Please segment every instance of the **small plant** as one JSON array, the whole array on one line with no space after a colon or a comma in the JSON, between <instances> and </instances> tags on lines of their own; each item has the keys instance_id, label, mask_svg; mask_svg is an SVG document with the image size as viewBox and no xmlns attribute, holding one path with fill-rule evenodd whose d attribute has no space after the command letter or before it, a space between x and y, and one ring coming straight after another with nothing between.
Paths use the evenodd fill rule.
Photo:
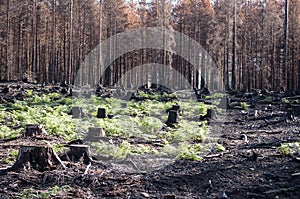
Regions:
<instances>
[{"instance_id":1,"label":"small plant","mask_svg":"<svg viewBox=\"0 0 300 199\"><path fill-rule=\"evenodd\" d=\"M282 98L281 102L282 100L282 103L289 103L288 99L286 98Z\"/></svg>"},{"instance_id":2,"label":"small plant","mask_svg":"<svg viewBox=\"0 0 300 199\"><path fill-rule=\"evenodd\" d=\"M164 146L164 147L162 150L162 154L166 154L169 156L174 157L180 159L190 160L194 161L198 161L202 160L201 155L200 157L202 151L204 151L204 147L203 146L199 144L193 145L186 142L182 143L177 147L173 145L168 144Z\"/></svg>"},{"instance_id":3,"label":"small plant","mask_svg":"<svg viewBox=\"0 0 300 199\"><path fill-rule=\"evenodd\" d=\"M22 190L21 192L17 194L17 198L27 199L32 198L38 198L45 199L57 196L65 196L65 194L67 191L72 189L72 188L66 185L67 186L58 187L60 186L55 186L46 190L35 190L35 189L31 187L32 188Z\"/></svg>"},{"instance_id":4,"label":"small plant","mask_svg":"<svg viewBox=\"0 0 300 199\"><path fill-rule=\"evenodd\" d=\"M62 97L62 95L58 93L54 92L53 93L49 93L48 96L49 98L53 100L54 99L58 99Z\"/></svg>"},{"instance_id":5,"label":"small plant","mask_svg":"<svg viewBox=\"0 0 300 199\"><path fill-rule=\"evenodd\" d=\"M135 146L129 143L128 141L124 140L119 146L103 143L94 143L93 146L94 147L96 148L96 153L100 155L105 156L109 158L120 159L125 159L128 155L137 154L142 154L150 151L150 148L143 145Z\"/></svg>"},{"instance_id":6,"label":"small plant","mask_svg":"<svg viewBox=\"0 0 300 199\"><path fill-rule=\"evenodd\" d=\"M217 143L216 146L215 146L218 152L222 152L226 150L224 146L220 144Z\"/></svg>"},{"instance_id":7,"label":"small plant","mask_svg":"<svg viewBox=\"0 0 300 199\"><path fill-rule=\"evenodd\" d=\"M249 109L250 105L249 104L245 102L241 102L241 104L240 105L242 109L247 110Z\"/></svg>"},{"instance_id":8,"label":"small plant","mask_svg":"<svg viewBox=\"0 0 300 199\"><path fill-rule=\"evenodd\" d=\"M300 143L298 142L294 143L282 144L279 148L279 150L282 154L287 155L291 155L296 153L300 153Z\"/></svg>"},{"instance_id":9,"label":"small plant","mask_svg":"<svg viewBox=\"0 0 300 199\"><path fill-rule=\"evenodd\" d=\"M18 155L18 150L13 149L9 151L8 155L9 156L5 158L4 161L5 163L9 165L13 165Z\"/></svg>"},{"instance_id":10,"label":"small plant","mask_svg":"<svg viewBox=\"0 0 300 199\"><path fill-rule=\"evenodd\" d=\"M29 89L25 91L26 95L29 97L33 95L33 90L29 90Z\"/></svg>"},{"instance_id":11,"label":"small plant","mask_svg":"<svg viewBox=\"0 0 300 199\"><path fill-rule=\"evenodd\" d=\"M9 139L18 137L23 129L22 128L20 129L14 130L9 127L5 125L1 125L0 128L0 139Z\"/></svg>"},{"instance_id":12,"label":"small plant","mask_svg":"<svg viewBox=\"0 0 300 199\"><path fill-rule=\"evenodd\" d=\"M179 127L173 130L172 129L172 134L171 141L173 142L192 141L204 142L206 135L208 131L208 127L202 123L193 122L189 122L189 121L184 120L177 126Z\"/></svg>"},{"instance_id":13,"label":"small plant","mask_svg":"<svg viewBox=\"0 0 300 199\"><path fill-rule=\"evenodd\" d=\"M149 99L149 94L148 94L143 91L141 91L138 93L140 97L147 99Z\"/></svg>"},{"instance_id":14,"label":"small plant","mask_svg":"<svg viewBox=\"0 0 300 199\"><path fill-rule=\"evenodd\" d=\"M14 149L13 149L9 152L9 156L16 158L17 158L18 154L18 150Z\"/></svg>"},{"instance_id":15,"label":"small plant","mask_svg":"<svg viewBox=\"0 0 300 199\"><path fill-rule=\"evenodd\" d=\"M213 93L211 97L214 98L220 98L225 97L228 95L224 93L216 92L217 93Z\"/></svg>"}]
</instances>

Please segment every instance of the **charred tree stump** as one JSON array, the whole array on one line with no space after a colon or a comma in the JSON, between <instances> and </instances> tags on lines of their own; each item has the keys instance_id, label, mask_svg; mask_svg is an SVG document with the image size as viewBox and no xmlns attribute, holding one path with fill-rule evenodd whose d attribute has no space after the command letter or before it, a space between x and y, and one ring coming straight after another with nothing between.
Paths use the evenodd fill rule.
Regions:
<instances>
[{"instance_id":1,"label":"charred tree stump","mask_svg":"<svg viewBox=\"0 0 300 199\"><path fill-rule=\"evenodd\" d=\"M223 109L227 109L229 104L229 98L227 97L223 98L221 98L220 103L218 106L218 107Z\"/></svg>"},{"instance_id":2,"label":"charred tree stump","mask_svg":"<svg viewBox=\"0 0 300 199\"><path fill-rule=\"evenodd\" d=\"M183 112L181 108L180 105L175 104L177 105L172 105L172 107L166 110L168 111L165 112L169 113L171 110L179 112L177 113L181 115L183 114Z\"/></svg>"},{"instance_id":3,"label":"charred tree stump","mask_svg":"<svg viewBox=\"0 0 300 199\"><path fill-rule=\"evenodd\" d=\"M47 134L46 130L45 130L43 125L39 124L29 124L25 126L27 127L26 128L24 134L25 137L32 137L38 135L47 135Z\"/></svg>"},{"instance_id":4,"label":"charred tree stump","mask_svg":"<svg viewBox=\"0 0 300 199\"><path fill-rule=\"evenodd\" d=\"M73 106L72 111L73 118L80 118L84 117L84 113L83 112L82 107L74 107Z\"/></svg>"},{"instance_id":5,"label":"charred tree stump","mask_svg":"<svg viewBox=\"0 0 300 199\"><path fill-rule=\"evenodd\" d=\"M204 116L200 116L200 121L208 120L216 118L215 117L215 110L213 109L207 109L207 112Z\"/></svg>"},{"instance_id":6,"label":"charred tree stump","mask_svg":"<svg viewBox=\"0 0 300 199\"><path fill-rule=\"evenodd\" d=\"M98 118L107 118L107 116L106 109L104 108L98 108L97 117Z\"/></svg>"},{"instance_id":7,"label":"charred tree stump","mask_svg":"<svg viewBox=\"0 0 300 199\"><path fill-rule=\"evenodd\" d=\"M16 161L14 165L13 165L11 169L13 170L26 169L34 169L40 171L50 170L56 168L56 166L60 165L65 168L64 164L62 162L58 156L51 147L41 146L24 146L19 149L19 151L18 156Z\"/></svg>"},{"instance_id":8,"label":"charred tree stump","mask_svg":"<svg viewBox=\"0 0 300 199\"><path fill-rule=\"evenodd\" d=\"M106 137L106 135L104 129L99 127L90 127L88 133L87 138L86 136L86 141L90 141L93 142L91 141L99 140L101 138Z\"/></svg>"},{"instance_id":9,"label":"charred tree stump","mask_svg":"<svg viewBox=\"0 0 300 199\"><path fill-rule=\"evenodd\" d=\"M78 162L82 160L84 164L89 164L91 160L90 157L90 147L87 145L74 145L76 144L68 146L70 147L70 151L68 152L68 156L72 162Z\"/></svg>"},{"instance_id":10,"label":"charred tree stump","mask_svg":"<svg viewBox=\"0 0 300 199\"><path fill-rule=\"evenodd\" d=\"M127 103L121 103L121 107L123 108L127 108L128 107Z\"/></svg>"},{"instance_id":11,"label":"charred tree stump","mask_svg":"<svg viewBox=\"0 0 300 199\"><path fill-rule=\"evenodd\" d=\"M175 125L173 124L178 124L178 111L174 110L170 110L169 112L168 119L166 123L168 126L172 127Z\"/></svg>"},{"instance_id":12,"label":"charred tree stump","mask_svg":"<svg viewBox=\"0 0 300 199\"><path fill-rule=\"evenodd\" d=\"M292 105L292 111L295 116L300 116L300 105Z\"/></svg>"}]
</instances>

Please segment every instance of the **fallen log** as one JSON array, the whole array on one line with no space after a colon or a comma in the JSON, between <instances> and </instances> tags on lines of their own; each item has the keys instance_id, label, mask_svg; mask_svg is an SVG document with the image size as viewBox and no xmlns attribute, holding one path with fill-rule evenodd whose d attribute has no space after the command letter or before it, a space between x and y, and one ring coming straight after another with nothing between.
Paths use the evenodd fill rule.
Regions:
<instances>
[{"instance_id":1,"label":"fallen log","mask_svg":"<svg viewBox=\"0 0 300 199\"><path fill-rule=\"evenodd\" d=\"M251 130L243 131L240 133L245 134L254 134L258 133L273 134L280 134L284 131L280 130L280 131L264 130L261 130L257 129L259 130Z\"/></svg>"}]
</instances>

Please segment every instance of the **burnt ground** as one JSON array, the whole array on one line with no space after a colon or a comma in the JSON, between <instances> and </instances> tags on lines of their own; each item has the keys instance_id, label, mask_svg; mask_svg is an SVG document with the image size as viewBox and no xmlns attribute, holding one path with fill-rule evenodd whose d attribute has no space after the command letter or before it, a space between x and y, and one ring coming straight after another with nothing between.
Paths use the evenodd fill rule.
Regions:
<instances>
[{"instance_id":1,"label":"burnt ground","mask_svg":"<svg viewBox=\"0 0 300 199\"><path fill-rule=\"evenodd\" d=\"M184 160L178 160L174 163L156 171L145 173L128 173L106 167L102 164L94 162L84 176L87 165L79 163L68 163L66 170L58 167L53 170L41 172L31 169L27 170L9 171L2 170L0 174L0 198L20 198L24 197L35 198L35 193L40 195L55 186L63 187L58 191L47 198L54 198L235 198L300 198L300 165L299 154L289 155L284 155L277 149L281 144L299 141L300 127L300 118L296 117L292 120L286 118L282 119L284 115L276 107L272 106L274 117L265 117L270 115L270 106L261 105L256 119L253 114L254 109L245 110L233 109L228 110L225 123L211 123L216 126L215 131L218 142L227 149L223 152L205 156L202 161L197 162ZM0 153L1 159L5 158L11 149L16 149L23 144L33 143L34 141L21 138L16 140L6 141L0 141ZM22 190L35 189L30 195ZM4 168L8 165L1 163L0 168Z\"/></svg>"}]
</instances>

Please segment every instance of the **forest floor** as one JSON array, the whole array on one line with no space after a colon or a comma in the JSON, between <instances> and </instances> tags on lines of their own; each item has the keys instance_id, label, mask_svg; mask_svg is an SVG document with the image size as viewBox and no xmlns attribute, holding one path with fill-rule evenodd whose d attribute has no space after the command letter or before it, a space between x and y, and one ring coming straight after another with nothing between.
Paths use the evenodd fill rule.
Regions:
<instances>
[{"instance_id":1,"label":"forest floor","mask_svg":"<svg viewBox=\"0 0 300 199\"><path fill-rule=\"evenodd\" d=\"M79 163L71 163L66 168L40 172L32 169L16 171L7 171L3 169L8 166L1 163L0 168L4 168L0 171L0 198L170 198L230 198L234 199L251 198L300 198L300 154L285 155L278 149L283 144L288 143L299 142L300 128L300 118L296 117L292 120L287 120L280 122L273 120L259 119L270 112L262 106L259 118L254 118L253 114L254 110L249 108L248 110L231 109L227 110L226 122L214 123L218 138L218 142L227 149L222 152L206 156L200 161L178 160L168 166L152 172L129 172L116 170L94 162L86 173L87 165ZM38 145L39 140L21 138L10 140L0 140L0 154L1 158L7 157L10 150L17 149L21 145L28 145L34 142ZM272 109L275 114L280 112L274 105ZM218 131L219 127L223 131Z\"/></svg>"}]
</instances>

